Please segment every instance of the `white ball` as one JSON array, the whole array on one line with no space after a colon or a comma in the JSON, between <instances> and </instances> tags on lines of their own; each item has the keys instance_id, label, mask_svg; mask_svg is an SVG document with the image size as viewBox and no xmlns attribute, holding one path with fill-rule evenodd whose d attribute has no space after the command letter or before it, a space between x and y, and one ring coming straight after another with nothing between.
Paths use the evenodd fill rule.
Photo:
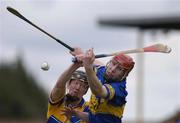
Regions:
<instances>
[{"instance_id":1,"label":"white ball","mask_svg":"<svg viewBox=\"0 0 180 123\"><path fill-rule=\"evenodd\" d=\"M49 70L49 68L50 68L48 63L47 62L43 62L41 65L41 69L45 71Z\"/></svg>"}]
</instances>

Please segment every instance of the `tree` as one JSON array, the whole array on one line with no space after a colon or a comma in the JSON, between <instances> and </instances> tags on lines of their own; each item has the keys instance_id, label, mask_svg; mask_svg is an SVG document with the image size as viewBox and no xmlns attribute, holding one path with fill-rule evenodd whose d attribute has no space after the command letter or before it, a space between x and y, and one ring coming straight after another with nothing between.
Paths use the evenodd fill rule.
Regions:
<instances>
[{"instance_id":1,"label":"tree","mask_svg":"<svg viewBox=\"0 0 180 123\"><path fill-rule=\"evenodd\" d=\"M4 62L0 64L0 118L45 118L46 114L45 115L47 108L47 95L45 92L42 88L38 86L37 81L32 75L33 74L28 73L26 69L23 64L23 61L21 57L18 57L16 61L12 63L4 63Z\"/></svg>"}]
</instances>

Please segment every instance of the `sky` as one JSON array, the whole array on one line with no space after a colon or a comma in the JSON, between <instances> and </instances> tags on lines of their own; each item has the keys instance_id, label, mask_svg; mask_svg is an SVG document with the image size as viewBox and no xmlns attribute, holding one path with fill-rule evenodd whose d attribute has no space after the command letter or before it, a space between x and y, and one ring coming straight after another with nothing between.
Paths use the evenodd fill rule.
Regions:
<instances>
[{"instance_id":1,"label":"sky","mask_svg":"<svg viewBox=\"0 0 180 123\"><path fill-rule=\"evenodd\" d=\"M138 30L135 28L111 28L100 26L97 21L102 17L116 17L120 18L133 17L177 15L180 11L180 0L40 0L1 0L0 5L0 61L5 61L10 62L15 59L18 53L22 54L26 66L40 82L38 84L44 88L49 94L58 77L71 63L71 56L68 50L49 37L7 11L5 7L10 6L16 9L23 15L40 27L47 31L49 33L73 47L77 46L86 50L89 48L93 47L96 54L105 53L110 53L124 50L137 48L137 38L139 34ZM169 54L155 53L146 53L142 54L144 58L144 65L138 65L137 54L131 54L136 63L134 70L129 74L127 86L128 93L127 103L124 114L124 120L134 120L136 117L137 107L137 85L138 87L137 67L144 67L144 78L142 74L144 89L144 116L145 120L160 120L168 117L174 114L180 107L180 57L179 52L180 44L178 41L180 40L179 31L171 31L166 34L159 30L155 32L149 31L144 32L144 46L148 46L157 43L162 43L166 44L172 48L172 52ZM40 69L41 65L46 60L50 65L50 71L43 71ZM99 61L105 63L111 58L103 58ZM84 98L89 101L90 94L90 90Z\"/></svg>"}]
</instances>

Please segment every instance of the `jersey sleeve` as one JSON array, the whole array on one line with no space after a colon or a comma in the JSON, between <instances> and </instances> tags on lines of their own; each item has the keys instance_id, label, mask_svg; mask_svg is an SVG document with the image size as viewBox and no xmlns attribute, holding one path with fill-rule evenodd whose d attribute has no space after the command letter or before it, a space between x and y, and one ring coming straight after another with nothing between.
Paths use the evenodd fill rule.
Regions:
<instances>
[{"instance_id":1,"label":"jersey sleeve","mask_svg":"<svg viewBox=\"0 0 180 123\"><path fill-rule=\"evenodd\" d=\"M105 84L103 85L106 89L107 93L107 95L105 99L110 100L114 97L115 93L115 91L113 87L109 84Z\"/></svg>"},{"instance_id":2,"label":"jersey sleeve","mask_svg":"<svg viewBox=\"0 0 180 123\"><path fill-rule=\"evenodd\" d=\"M49 99L50 100L48 100L51 105L56 105L60 103L62 103L62 102L64 98L65 97L58 99L60 100L53 101L52 99L52 95L50 93Z\"/></svg>"},{"instance_id":3,"label":"jersey sleeve","mask_svg":"<svg viewBox=\"0 0 180 123\"><path fill-rule=\"evenodd\" d=\"M114 84L109 85L111 84L106 84L108 85L109 93L108 100L109 98L109 103L113 104L111 105L119 106L124 105L126 102L126 97L128 93L127 92L125 87L118 83L112 83Z\"/></svg>"}]
</instances>

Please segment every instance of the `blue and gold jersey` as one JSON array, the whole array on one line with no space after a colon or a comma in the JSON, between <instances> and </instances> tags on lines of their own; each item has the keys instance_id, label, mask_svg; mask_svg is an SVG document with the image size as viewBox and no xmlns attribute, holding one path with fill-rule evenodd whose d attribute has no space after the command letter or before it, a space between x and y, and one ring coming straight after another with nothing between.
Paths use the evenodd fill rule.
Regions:
<instances>
[{"instance_id":1,"label":"blue and gold jersey","mask_svg":"<svg viewBox=\"0 0 180 123\"><path fill-rule=\"evenodd\" d=\"M109 81L107 82L104 78L105 70L105 66L100 66L102 67L97 68L96 74L101 83L104 85L107 90L108 94L106 98L101 98L92 94L91 96L89 109L90 107L89 119L90 123L121 123L121 119L123 115L124 108L126 101L126 97L128 93L127 94L126 87L126 80L113 82Z\"/></svg>"},{"instance_id":2,"label":"blue and gold jersey","mask_svg":"<svg viewBox=\"0 0 180 123\"><path fill-rule=\"evenodd\" d=\"M49 100L48 107L47 116L48 120L47 123L85 123L82 120L74 116L73 115L69 121L66 116L61 114L62 113L61 110L64 109L65 105L64 99L61 99L59 102L55 103L52 102L50 98ZM82 99L78 106L77 106L74 108L80 111L87 112L89 111L88 104L84 99Z\"/></svg>"}]
</instances>

